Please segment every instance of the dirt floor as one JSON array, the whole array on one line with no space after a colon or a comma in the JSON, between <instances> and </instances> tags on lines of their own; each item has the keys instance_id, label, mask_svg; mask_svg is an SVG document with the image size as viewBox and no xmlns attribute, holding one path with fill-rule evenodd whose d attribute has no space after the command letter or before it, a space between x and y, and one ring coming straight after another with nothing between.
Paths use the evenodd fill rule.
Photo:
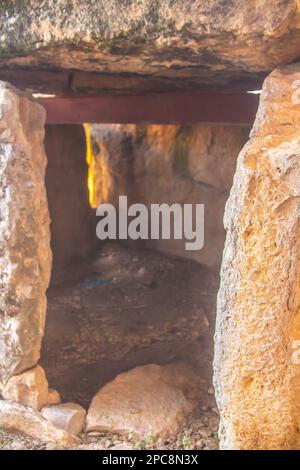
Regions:
<instances>
[{"instance_id":1,"label":"dirt floor","mask_svg":"<svg viewBox=\"0 0 300 470\"><path fill-rule=\"evenodd\" d=\"M41 365L45 368L50 386L60 392L63 401L73 401L81 404L87 409L92 398L102 385L111 380L118 374L134 367L151 363L166 364L182 361L194 366L203 380L203 389L199 391L199 405L178 436L170 441L146 442L134 442L129 438L99 433L92 435L82 435L83 441L82 448L108 449L114 447L176 449L184 448L199 449L217 449L218 416L214 400L211 380L212 362L212 341L218 280L217 274L193 261L167 256L151 250L130 248L111 243L104 246L100 254L83 264L71 266L68 271L55 276L48 291L48 305L46 331L43 346ZM31 445L37 448L46 448L43 443L35 442L27 445L25 437L17 439L6 433L4 437L0 433L0 448L7 448L11 445L26 448Z\"/></svg>"},{"instance_id":2,"label":"dirt floor","mask_svg":"<svg viewBox=\"0 0 300 470\"><path fill-rule=\"evenodd\" d=\"M174 438L169 440L145 441L136 441L128 436L125 438L116 434L100 433L81 434L82 443L71 450L153 450L157 449L162 450L218 450L217 428L219 419L217 413L208 407L206 411L200 409L190 416L181 432ZM0 450L65 450L52 443L46 443L18 433L6 432L0 429Z\"/></svg>"}]
</instances>

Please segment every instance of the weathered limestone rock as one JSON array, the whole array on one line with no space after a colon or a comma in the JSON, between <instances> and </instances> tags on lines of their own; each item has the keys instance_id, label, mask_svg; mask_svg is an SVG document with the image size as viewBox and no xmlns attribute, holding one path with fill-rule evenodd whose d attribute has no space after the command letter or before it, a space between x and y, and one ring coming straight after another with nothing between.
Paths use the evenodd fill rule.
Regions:
<instances>
[{"instance_id":1,"label":"weathered limestone rock","mask_svg":"<svg viewBox=\"0 0 300 470\"><path fill-rule=\"evenodd\" d=\"M48 405L56 405L60 403L61 403L61 398L59 392L55 390L50 388L48 391L47 404Z\"/></svg>"},{"instance_id":2,"label":"weathered limestone rock","mask_svg":"<svg viewBox=\"0 0 300 470\"><path fill-rule=\"evenodd\" d=\"M45 112L41 106L18 94L17 90L0 81L0 250L0 264L1 268L0 283L0 389L12 375L32 367L37 363L40 353L40 346L44 328L46 303L45 292L48 286L51 264L51 257L49 237L49 216L44 181L46 158L43 146Z\"/></svg>"},{"instance_id":3,"label":"weathered limestone rock","mask_svg":"<svg viewBox=\"0 0 300 470\"><path fill-rule=\"evenodd\" d=\"M103 90L122 89L136 91L140 78L139 90L191 89L201 85L223 84L274 69L278 65L294 60L300 55L299 0L250 0L246 1L236 0L192 0L146 0L121 2L117 0L88 0L84 2L67 2L63 0L50 0L42 4L37 0L22 2L13 0L0 7L1 38L1 62L4 67L15 65L25 67L49 66L69 69L101 72L101 76L89 79L92 89L98 79L98 88ZM76 75L71 84L72 91L83 84L81 78ZM48 85L55 87L57 81L49 80ZM119 75L119 85L111 79ZM58 88L62 87L58 76ZM127 75L122 79L122 73Z\"/></svg>"},{"instance_id":4,"label":"weathered limestone rock","mask_svg":"<svg viewBox=\"0 0 300 470\"><path fill-rule=\"evenodd\" d=\"M225 235L222 223L225 204L229 194L236 165L237 156L249 136L249 129L230 127L214 127L163 125L97 125L90 125L94 152L95 205L107 201L117 204L119 194L127 194L130 202L144 203L147 207L154 203L205 204L205 244L203 250L189 251L185 250L185 240L148 240L143 242L148 246L166 253L189 257L209 266L215 266L220 264Z\"/></svg>"},{"instance_id":5,"label":"weathered limestone rock","mask_svg":"<svg viewBox=\"0 0 300 470\"><path fill-rule=\"evenodd\" d=\"M86 413L85 409L79 405L75 403L65 403L56 405L44 407L41 411L42 415L54 425L58 428L68 432L68 433L78 436L82 432L84 424Z\"/></svg>"},{"instance_id":6,"label":"weathered limestone rock","mask_svg":"<svg viewBox=\"0 0 300 470\"><path fill-rule=\"evenodd\" d=\"M93 252L97 242L95 229L97 220L94 213L89 204L87 181L88 181L88 170L86 160L86 141L83 127L79 125L47 125L45 129L45 149L48 161L45 180L51 221L51 246L53 254L53 270L64 268L73 260L84 258Z\"/></svg>"},{"instance_id":7,"label":"weathered limestone rock","mask_svg":"<svg viewBox=\"0 0 300 470\"><path fill-rule=\"evenodd\" d=\"M2 391L2 395L5 400L13 401L32 408L39 410L46 404L48 403L48 383L43 367L37 366L36 367L10 378Z\"/></svg>"},{"instance_id":8,"label":"weathered limestone rock","mask_svg":"<svg viewBox=\"0 0 300 470\"><path fill-rule=\"evenodd\" d=\"M128 372L120 374L111 382L102 387L93 399L89 409L86 421L86 431L106 431L127 435L132 432L137 438L158 437L166 438L176 434L183 423L188 413L192 411L199 388L199 381L196 377L194 372L189 366L183 365L160 366L151 364L146 366L135 368Z\"/></svg>"},{"instance_id":9,"label":"weathered limestone rock","mask_svg":"<svg viewBox=\"0 0 300 470\"><path fill-rule=\"evenodd\" d=\"M300 253L300 92L300 64L276 69L265 82L258 113L251 138L239 156L237 169L232 190L225 212L225 223L227 235L221 274L221 285L219 294L215 344L215 382L216 396L221 416L220 436L222 449L287 449L300 448L299 426L300 422L300 367L299 363L300 317L299 265Z\"/></svg>"},{"instance_id":10,"label":"weathered limestone rock","mask_svg":"<svg viewBox=\"0 0 300 470\"><path fill-rule=\"evenodd\" d=\"M41 413L30 408L27 408L19 404L0 400L0 427L12 431L17 431L45 442L50 442L65 447L72 447L77 445L80 441L77 437L73 436L66 432L58 428L44 418Z\"/></svg>"}]
</instances>

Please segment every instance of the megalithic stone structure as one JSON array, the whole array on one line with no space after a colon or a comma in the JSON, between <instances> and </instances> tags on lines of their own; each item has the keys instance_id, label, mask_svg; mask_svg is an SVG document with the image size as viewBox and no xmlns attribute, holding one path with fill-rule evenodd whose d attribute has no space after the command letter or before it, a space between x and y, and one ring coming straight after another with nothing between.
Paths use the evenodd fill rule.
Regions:
<instances>
[{"instance_id":1,"label":"megalithic stone structure","mask_svg":"<svg viewBox=\"0 0 300 470\"><path fill-rule=\"evenodd\" d=\"M49 221L48 207L44 182L46 159L43 145L45 113L42 107L21 94L6 82L0 82L0 389L4 386L8 379L13 375L34 366L39 359L41 342L44 330L46 303L46 291L50 277L51 261Z\"/></svg>"},{"instance_id":2,"label":"megalithic stone structure","mask_svg":"<svg viewBox=\"0 0 300 470\"><path fill-rule=\"evenodd\" d=\"M258 112L250 140L239 155L234 181L224 218L227 234L221 274L215 341L214 378L217 402L221 413L220 436L222 449L297 449L300 445L300 259L300 64L277 68L265 81Z\"/></svg>"}]
</instances>

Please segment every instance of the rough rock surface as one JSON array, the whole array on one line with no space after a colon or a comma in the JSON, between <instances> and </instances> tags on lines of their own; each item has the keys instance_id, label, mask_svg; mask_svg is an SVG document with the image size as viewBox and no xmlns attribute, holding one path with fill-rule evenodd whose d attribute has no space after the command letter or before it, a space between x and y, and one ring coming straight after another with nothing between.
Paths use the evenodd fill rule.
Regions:
<instances>
[{"instance_id":1,"label":"rough rock surface","mask_svg":"<svg viewBox=\"0 0 300 470\"><path fill-rule=\"evenodd\" d=\"M225 224L227 235L221 274L221 285L219 294L215 346L215 382L216 396L221 415L220 437L222 448L239 449L285 449L300 448L299 430L300 410L299 394L300 386L299 352L300 328L299 312L300 200L300 64L276 69L265 82L258 113L251 138L239 156L237 170L225 214Z\"/></svg>"},{"instance_id":2,"label":"rough rock surface","mask_svg":"<svg viewBox=\"0 0 300 470\"><path fill-rule=\"evenodd\" d=\"M249 135L249 129L230 127L212 127L164 125L90 125L93 145L95 185L95 205L105 201L117 203L119 194L128 195L130 204L136 202L145 204L148 208L153 203L205 204L205 242L203 250L187 251L185 247L185 240L146 240L146 245L167 253L191 258L212 267L220 264L225 235L222 223L225 204L231 187L238 155Z\"/></svg>"},{"instance_id":3,"label":"rough rock surface","mask_svg":"<svg viewBox=\"0 0 300 470\"><path fill-rule=\"evenodd\" d=\"M75 403L65 403L56 405L44 407L41 411L41 414L54 425L58 428L68 432L73 435L78 436L82 432L84 424L86 413L85 409L79 405Z\"/></svg>"},{"instance_id":4,"label":"rough rock surface","mask_svg":"<svg viewBox=\"0 0 300 470\"><path fill-rule=\"evenodd\" d=\"M131 91L136 90L136 77L140 77L146 90L152 87L148 78L153 79L153 86L158 89L170 89L174 84L179 89L195 88L200 85L222 84L274 69L278 65L292 61L300 55L299 0L226 0L191 0L146 0L122 2L118 0L89 0L85 2L58 0L39 1L33 0L22 2L15 0L2 4L0 11L1 35L0 51L2 67L13 66L31 67L46 66L59 68L102 72L102 79L99 83L99 89L112 89L111 76L124 76L123 80L131 82ZM72 89L76 86L76 81L70 84ZM122 80L117 88L122 89Z\"/></svg>"},{"instance_id":5,"label":"rough rock surface","mask_svg":"<svg viewBox=\"0 0 300 470\"><path fill-rule=\"evenodd\" d=\"M43 146L45 113L42 107L19 94L15 89L0 81L0 255L1 274L0 279L0 389L12 375L34 366L38 361L40 353L40 346L44 328L46 303L45 293L48 285L51 265L51 256L49 236L49 218L44 179L46 160Z\"/></svg>"},{"instance_id":6,"label":"rough rock surface","mask_svg":"<svg viewBox=\"0 0 300 470\"><path fill-rule=\"evenodd\" d=\"M97 220L94 213L89 204L87 183L88 177L88 170L86 160L86 141L83 127L79 125L47 125L45 129L45 149L48 161L45 180L51 221L51 246L53 254L53 269L65 268L72 260L85 258L94 250L97 241L95 229Z\"/></svg>"},{"instance_id":7,"label":"rough rock surface","mask_svg":"<svg viewBox=\"0 0 300 470\"><path fill-rule=\"evenodd\" d=\"M80 440L76 437L58 428L48 421L44 419L40 412L25 407L19 404L0 400L0 428L3 429L20 432L39 440L46 442L51 442L66 447L71 447L80 443Z\"/></svg>"},{"instance_id":8,"label":"rough rock surface","mask_svg":"<svg viewBox=\"0 0 300 470\"><path fill-rule=\"evenodd\" d=\"M161 437L166 438L174 436L184 422L186 417L194 408L199 382L192 368L185 365L160 366L152 364L146 366L138 367L128 372L120 374L111 382L102 387L93 399L89 409L86 421L86 432L95 431L106 431L126 435L131 433L135 436L144 439Z\"/></svg>"},{"instance_id":9,"label":"rough rock surface","mask_svg":"<svg viewBox=\"0 0 300 470\"><path fill-rule=\"evenodd\" d=\"M5 400L13 401L32 408L39 410L48 403L48 383L43 367L37 366L36 367L10 378L2 391L2 395Z\"/></svg>"}]
</instances>

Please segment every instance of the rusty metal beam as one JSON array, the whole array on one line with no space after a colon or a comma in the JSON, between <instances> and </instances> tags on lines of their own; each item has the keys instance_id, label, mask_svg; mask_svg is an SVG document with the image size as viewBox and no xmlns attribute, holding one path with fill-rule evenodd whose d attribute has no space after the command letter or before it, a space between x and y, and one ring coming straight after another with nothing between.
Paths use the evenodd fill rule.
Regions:
<instances>
[{"instance_id":1,"label":"rusty metal beam","mask_svg":"<svg viewBox=\"0 0 300 470\"><path fill-rule=\"evenodd\" d=\"M38 100L46 109L48 123L156 123L160 124L179 123L198 123L204 125L225 125L249 127L253 124L258 105L259 96L245 93L209 93L187 94L163 93L161 94L131 95L104 95L77 97L68 96L52 98L43 98Z\"/></svg>"}]
</instances>

